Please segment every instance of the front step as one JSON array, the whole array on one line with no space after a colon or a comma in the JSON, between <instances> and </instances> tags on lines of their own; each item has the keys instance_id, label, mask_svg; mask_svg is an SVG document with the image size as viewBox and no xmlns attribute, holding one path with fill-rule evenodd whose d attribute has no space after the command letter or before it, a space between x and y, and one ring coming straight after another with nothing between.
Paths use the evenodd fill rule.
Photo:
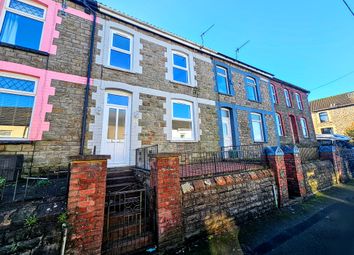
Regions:
<instances>
[{"instance_id":1,"label":"front step","mask_svg":"<svg viewBox=\"0 0 354 255\"><path fill-rule=\"evenodd\" d=\"M136 181L136 180L135 176L131 175L126 175L128 176L118 176L114 177L108 176L107 179L107 185L113 184L124 183L131 183Z\"/></svg>"},{"instance_id":2,"label":"front step","mask_svg":"<svg viewBox=\"0 0 354 255\"><path fill-rule=\"evenodd\" d=\"M112 192L125 191L130 190L137 185L137 182L127 182L123 183L119 183L111 184L107 184L106 188L107 190L107 194L110 195L108 194Z\"/></svg>"}]
</instances>

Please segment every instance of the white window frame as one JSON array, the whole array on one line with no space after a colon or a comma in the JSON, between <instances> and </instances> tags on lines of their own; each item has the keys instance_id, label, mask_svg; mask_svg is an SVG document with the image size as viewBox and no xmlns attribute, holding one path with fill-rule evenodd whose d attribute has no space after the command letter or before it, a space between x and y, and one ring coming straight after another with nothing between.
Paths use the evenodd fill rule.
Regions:
<instances>
[{"instance_id":1,"label":"white window frame","mask_svg":"<svg viewBox=\"0 0 354 255\"><path fill-rule=\"evenodd\" d=\"M309 138L309 132L306 120L304 119L306 118L301 117L300 120L301 125L302 129L302 131L304 138Z\"/></svg>"},{"instance_id":2,"label":"white window frame","mask_svg":"<svg viewBox=\"0 0 354 255\"><path fill-rule=\"evenodd\" d=\"M290 93L288 89L284 89L284 94L286 105L288 108L292 108L292 103L290 97Z\"/></svg>"},{"instance_id":3,"label":"white window frame","mask_svg":"<svg viewBox=\"0 0 354 255\"><path fill-rule=\"evenodd\" d=\"M195 122L194 113L194 107L193 109L194 104L192 102L184 100L178 99L171 99L171 137L172 141L195 141L196 136L195 131L195 125L194 120ZM190 107L190 113L191 119L190 119L192 130L192 137L190 138L179 138L173 137L173 120L188 121L188 119L182 118L178 118L174 117L173 106L174 103L189 105Z\"/></svg>"},{"instance_id":4,"label":"white window frame","mask_svg":"<svg viewBox=\"0 0 354 255\"><path fill-rule=\"evenodd\" d=\"M324 123L329 122L329 116L328 112L319 112L319 116L318 114L320 123ZM321 121L321 114L326 114L327 116L327 121Z\"/></svg>"},{"instance_id":5,"label":"white window frame","mask_svg":"<svg viewBox=\"0 0 354 255\"><path fill-rule=\"evenodd\" d=\"M190 85L191 83L190 71L189 66L190 66L189 62L189 58L188 54L183 53L175 50L172 50L171 53L171 67L172 65L171 71L172 77L172 81L178 83ZM175 80L173 70L175 68L186 71L187 73L187 77L188 81L187 83ZM186 60L186 67L182 67L174 64L174 55L177 55L185 58Z\"/></svg>"},{"instance_id":6,"label":"white window frame","mask_svg":"<svg viewBox=\"0 0 354 255\"><path fill-rule=\"evenodd\" d=\"M231 94L230 88L229 84L228 69L222 66L218 65L216 65L216 76L220 76L219 75L224 78L225 78L226 82L226 87L227 91L226 94ZM225 71L225 75L220 73L218 73L218 68L223 70ZM216 79L217 86L218 92L218 93L222 93L219 90L219 85ZM223 92L222 94L224 94Z\"/></svg>"},{"instance_id":7,"label":"white window frame","mask_svg":"<svg viewBox=\"0 0 354 255\"><path fill-rule=\"evenodd\" d=\"M26 80L35 82L34 83L34 88L33 92L18 91L7 89L0 88L0 92L2 93L18 95L29 96L33 96L34 98L31 116L30 124L28 130L28 135L30 135L34 113L35 108L36 104L36 99L37 101L36 95L39 79L37 79L33 77L17 74L0 71L0 76L2 76L10 78ZM25 140L25 141L29 140L29 137L25 138L18 138L4 137L0 137L0 140Z\"/></svg>"},{"instance_id":8,"label":"white window frame","mask_svg":"<svg viewBox=\"0 0 354 255\"><path fill-rule=\"evenodd\" d=\"M331 134L334 134L334 128L332 127L324 127L322 128L321 129L321 134L323 134L322 131L324 129L331 129Z\"/></svg>"},{"instance_id":9,"label":"white window frame","mask_svg":"<svg viewBox=\"0 0 354 255\"><path fill-rule=\"evenodd\" d=\"M41 37L38 50L40 50L43 38L43 33L45 25L45 21L47 12L47 8L44 6L37 3L33 1L23 0L17 0L19 1L33 6L41 9L44 10L43 16L44 17L40 18L37 16L26 13L9 7L10 3L10 0L5 0L4 9L1 15L0 20L0 32L2 31L3 27L3 25L6 13L8 11L22 16L33 19L39 21L43 22L43 25L41 33Z\"/></svg>"},{"instance_id":10,"label":"white window frame","mask_svg":"<svg viewBox=\"0 0 354 255\"><path fill-rule=\"evenodd\" d=\"M271 90L271 92L273 103L278 104L278 99L275 87L273 84L270 84Z\"/></svg>"},{"instance_id":11,"label":"white window frame","mask_svg":"<svg viewBox=\"0 0 354 255\"><path fill-rule=\"evenodd\" d=\"M284 136L284 129L281 115L278 113L276 113L276 118L278 133L279 136Z\"/></svg>"},{"instance_id":12,"label":"white window frame","mask_svg":"<svg viewBox=\"0 0 354 255\"><path fill-rule=\"evenodd\" d=\"M248 98L247 91L246 92L247 100L251 101L258 102L260 101L259 97L258 92L257 82L256 79L250 76L246 76L246 86L252 86L253 88L253 92L254 90L256 100L252 100ZM251 80L253 81L253 85L250 85L247 81L247 80Z\"/></svg>"},{"instance_id":13,"label":"white window frame","mask_svg":"<svg viewBox=\"0 0 354 255\"><path fill-rule=\"evenodd\" d=\"M110 35L110 40L108 56L108 61L107 65L112 68L124 71L130 71L130 73L133 69L133 44L133 35L118 30L112 29L111 28ZM111 65L111 52L112 50L126 54L128 54L130 57L130 65L129 69L125 69L117 66ZM126 38L130 40L130 51L129 51L116 47L113 46L113 39L115 34Z\"/></svg>"},{"instance_id":14,"label":"white window frame","mask_svg":"<svg viewBox=\"0 0 354 255\"><path fill-rule=\"evenodd\" d=\"M263 123L263 119L262 114L253 112L249 113L251 114L251 119L250 117L251 122L251 126L253 135L253 138L254 142L259 143L264 143L265 141L265 137ZM253 122L255 122L260 123L261 131L261 133L262 139L258 141L256 140L253 126ZM256 115L259 116L259 121L254 120L252 119L252 115Z\"/></svg>"},{"instance_id":15,"label":"white window frame","mask_svg":"<svg viewBox=\"0 0 354 255\"><path fill-rule=\"evenodd\" d=\"M295 93L295 97L297 102L297 106L299 110L303 110L302 102L301 97L299 93Z\"/></svg>"}]
</instances>

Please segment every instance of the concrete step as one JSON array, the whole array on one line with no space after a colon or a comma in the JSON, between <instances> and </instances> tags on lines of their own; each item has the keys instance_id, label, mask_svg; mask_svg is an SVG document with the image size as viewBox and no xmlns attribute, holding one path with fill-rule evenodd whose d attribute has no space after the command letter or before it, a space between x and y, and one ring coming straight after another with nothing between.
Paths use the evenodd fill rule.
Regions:
<instances>
[{"instance_id":1,"label":"concrete step","mask_svg":"<svg viewBox=\"0 0 354 255\"><path fill-rule=\"evenodd\" d=\"M107 184L109 185L125 183L131 183L136 181L136 180L135 176L131 175L126 175L128 176L118 176L114 177L108 176L107 179Z\"/></svg>"},{"instance_id":2,"label":"concrete step","mask_svg":"<svg viewBox=\"0 0 354 255\"><path fill-rule=\"evenodd\" d=\"M124 170L112 170L107 172L107 178L113 177L130 176L134 176L134 171L130 169L126 169Z\"/></svg>"},{"instance_id":3,"label":"concrete step","mask_svg":"<svg viewBox=\"0 0 354 255\"><path fill-rule=\"evenodd\" d=\"M107 195L110 195L110 193L115 192L122 191L126 191L134 189L136 189L136 187L137 183L135 181L131 181L129 182L121 183L107 184L106 188L107 192Z\"/></svg>"}]
</instances>

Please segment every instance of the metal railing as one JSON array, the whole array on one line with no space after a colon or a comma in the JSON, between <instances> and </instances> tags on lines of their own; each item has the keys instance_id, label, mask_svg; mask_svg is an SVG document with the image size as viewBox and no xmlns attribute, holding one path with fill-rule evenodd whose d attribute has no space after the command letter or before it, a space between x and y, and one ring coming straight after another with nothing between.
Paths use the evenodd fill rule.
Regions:
<instances>
[{"instance_id":1,"label":"metal railing","mask_svg":"<svg viewBox=\"0 0 354 255\"><path fill-rule=\"evenodd\" d=\"M151 155L157 154L158 152L158 145L151 145L153 146L149 146L136 149L136 160L135 167L141 169L146 170L150 170L150 161Z\"/></svg>"},{"instance_id":2,"label":"metal railing","mask_svg":"<svg viewBox=\"0 0 354 255\"><path fill-rule=\"evenodd\" d=\"M198 152L182 153L180 156L180 174L182 179L190 179L211 176L223 175L234 172L252 170L265 168L267 163L263 147L262 145L251 145L249 146L244 146L222 147L220 151L206 152Z\"/></svg>"},{"instance_id":3,"label":"metal railing","mask_svg":"<svg viewBox=\"0 0 354 255\"><path fill-rule=\"evenodd\" d=\"M102 254L128 254L135 253L139 251L144 251L149 246L153 246L155 241L155 201L154 199L155 195L154 191L147 186L142 188L123 191L113 192L106 196L105 224Z\"/></svg>"},{"instance_id":4,"label":"metal railing","mask_svg":"<svg viewBox=\"0 0 354 255\"><path fill-rule=\"evenodd\" d=\"M60 170L47 172L45 173L28 175L23 173L17 178L16 182L6 182L2 189L0 200L0 203L10 203L14 201L31 200L47 199L54 197L63 197L67 196L69 179L70 177L70 171L67 169L62 169Z\"/></svg>"}]
</instances>

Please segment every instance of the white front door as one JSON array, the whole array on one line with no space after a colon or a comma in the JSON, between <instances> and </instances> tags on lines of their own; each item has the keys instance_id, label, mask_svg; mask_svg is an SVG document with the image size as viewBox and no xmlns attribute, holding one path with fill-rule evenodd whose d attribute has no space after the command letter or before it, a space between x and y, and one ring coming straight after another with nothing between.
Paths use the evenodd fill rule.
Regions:
<instances>
[{"instance_id":1,"label":"white front door","mask_svg":"<svg viewBox=\"0 0 354 255\"><path fill-rule=\"evenodd\" d=\"M230 113L229 109L223 108L221 110L222 123L223 137L223 146L225 147L229 147L233 146L232 132L231 125Z\"/></svg>"},{"instance_id":2,"label":"white front door","mask_svg":"<svg viewBox=\"0 0 354 255\"><path fill-rule=\"evenodd\" d=\"M122 92L112 91L108 91L105 95L105 105L103 123L103 134L102 145L101 150L102 154L111 155L111 159L107 162L109 167L114 167L125 166L129 165L130 136L131 110L130 112L131 104L131 98L129 94Z\"/></svg>"}]
</instances>

